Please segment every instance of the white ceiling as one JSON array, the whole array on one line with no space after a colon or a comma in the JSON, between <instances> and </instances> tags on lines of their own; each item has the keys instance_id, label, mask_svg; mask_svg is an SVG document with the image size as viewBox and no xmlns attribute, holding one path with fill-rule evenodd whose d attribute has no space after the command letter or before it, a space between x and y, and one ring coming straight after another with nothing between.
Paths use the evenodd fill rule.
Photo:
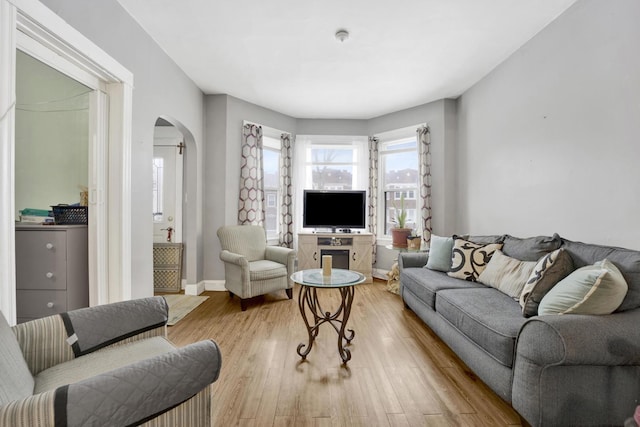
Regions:
<instances>
[{"instance_id":1,"label":"white ceiling","mask_svg":"<svg viewBox=\"0 0 640 427\"><path fill-rule=\"evenodd\" d=\"M569 7L574 0L182 0L117 0L206 94L228 94L296 118L322 118L367 119L440 99L457 97L487 74ZM349 30L350 38L342 44L333 35L340 29Z\"/></svg>"}]
</instances>

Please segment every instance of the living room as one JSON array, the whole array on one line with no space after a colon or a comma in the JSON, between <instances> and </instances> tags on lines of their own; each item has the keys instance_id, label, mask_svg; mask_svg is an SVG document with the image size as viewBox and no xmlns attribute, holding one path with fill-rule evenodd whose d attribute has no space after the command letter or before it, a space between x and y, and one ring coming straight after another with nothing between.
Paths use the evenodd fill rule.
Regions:
<instances>
[{"instance_id":1,"label":"living room","mask_svg":"<svg viewBox=\"0 0 640 427\"><path fill-rule=\"evenodd\" d=\"M455 99L440 99L366 119L309 119L283 114L229 95L205 95L116 1L94 2L46 0L42 3L131 71L134 76L131 167L131 298L152 296L151 218L147 213L151 198L151 164L154 124L158 117L166 117L190 132L200 157L195 198L199 207L189 232L194 240L186 256L186 282L192 284L221 281L225 270L219 258L220 246L215 233L218 227L237 221L237 189L242 121L248 121L299 135L349 135L370 136L427 122L432 132L433 162L433 231L441 236L457 233L489 234L506 233L523 237L559 233L563 238L639 250L640 232L635 219L640 209L640 172L635 164L640 148L633 137L639 134L640 60L637 55L640 10L636 1L606 2L579 0L489 73ZM386 268L395 256L379 244ZM3 164L2 181L13 172ZM2 264L12 262L6 251L2 251Z\"/></svg>"}]
</instances>

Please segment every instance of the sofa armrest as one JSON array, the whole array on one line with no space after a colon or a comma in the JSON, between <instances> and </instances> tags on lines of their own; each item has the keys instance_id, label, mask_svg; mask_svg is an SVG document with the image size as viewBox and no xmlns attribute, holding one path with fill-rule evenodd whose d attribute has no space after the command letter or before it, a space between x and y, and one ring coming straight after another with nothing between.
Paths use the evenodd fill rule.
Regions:
<instances>
[{"instance_id":1,"label":"sofa armrest","mask_svg":"<svg viewBox=\"0 0 640 427\"><path fill-rule=\"evenodd\" d=\"M52 427L56 425L55 420L54 404L55 398L55 390L49 391L26 397L22 399L9 402L9 403L0 407L0 425L4 426L19 427Z\"/></svg>"},{"instance_id":2,"label":"sofa armrest","mask_svg":"<svg viewBox=\"0 0 640 427\"><path fill-rule=\"evenodd\" d=\"M115 426L134 425L164 412L189 399L218 379L221 366L221 353L216 343L212 341L202 341L197 343L72 384L56 389L55 401L56 419L66 421L65 425L90 425Z\"/></svg>"},{"instance_id":3,"label":"sofa armrest","mask_svg":"<svg viewBox=\"0 0 640 427\"><path fill-rule=\"evenodd\" d=\"M168 306L166 301L162 296L137 299L85 308L60 314L64 323L68 338L67 341L71 346L76 357L80 356L138 335L142 335L146 332L156 330L157 334L166 334L165 326L168 319Z\"/></svg>"},{"instance_id":4,"label":"sofa armrest","mask_svg":"<svg viewBox=\"0 0 640 427\"><path fill-rule=\"evenodd\" d=\"M517 342L517 357L523 357L540 366L549 365L599 365L603 366L640 365L640 308L608 315L597 316L589 315L550 315L531 318L521 328Z\"/></svg>"},{"instance_id":5,"label":"sofa armrest","mask_svg":"<svg viewBox=\"0 0 640 427\"><path fill-rule=\"evenodd\" d=\"M517 339L513 371L511 403L519 414L532 425L618 425L633 412L640 394L640 329L640 308L608 315L596 316L566 314L533 317L524 323Z\"/></svg>"},{"instance_id":6,"label":"sofa armrest","mask_svg":"<svg viewBox=\"0 0 640 427\"><path fill-rule=\"evenodd\" d=\"M244 268L248 268L249 263L246 257L242 255L231 252L227 250L222 250L220 253L220 258L223 262L228 263L234 264Z\"/></svg>"},{"instance_id":7,"label":"sofa armrest","mask_svg":"<svg viewBox=\"0 0 640 427\"><path fill-rule=\"evenodd\" d=\"M293 249L277 246L267 246L265 253L265 259L283 264L288 266L290 262L294 262L296 254Z\"/></svg>"},{"instance_id":8,"label":"sofa armrest","mask_svg":"<svg viewBox=\"0 0 640 427\"><path fill-rule=\"evenodd\" d=\"M428 252L400 252L398 258L398 264L400 272L401 272L403 268L420 268L425 266L427 262L428 258Z\"/></svg>"}]
</instances>

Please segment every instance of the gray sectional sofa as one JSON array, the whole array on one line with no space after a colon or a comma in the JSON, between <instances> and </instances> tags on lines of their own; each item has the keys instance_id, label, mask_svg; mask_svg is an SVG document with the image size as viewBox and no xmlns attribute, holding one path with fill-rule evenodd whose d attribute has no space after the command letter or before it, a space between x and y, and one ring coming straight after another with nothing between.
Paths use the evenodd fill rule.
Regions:
<instances>
[{"instance_id":1,"label":"gray sectional sofa","mask_svg":"<svg viewBox=\"0 0 640 427\"><path fill-rule=\"evenodd\" d=\"M502 251L507 255L524 260L533 261L558 248L563 248L571 257L575 268L589 265L606 258L617 266L629 286L622 303L613 314L603 315L565 314L524 316L518 301L494 288L476 282L450 277L447 273L426 268L428 253L400 253L398 262L400 271L400 293L405 305L413 311L491 388L517 411L526 422L534 426L623 425L640 403L640 251L569 241L556 235L523 239L507 235L468 237L470 241L503 243Z\"/></svg>"}]
</instances>

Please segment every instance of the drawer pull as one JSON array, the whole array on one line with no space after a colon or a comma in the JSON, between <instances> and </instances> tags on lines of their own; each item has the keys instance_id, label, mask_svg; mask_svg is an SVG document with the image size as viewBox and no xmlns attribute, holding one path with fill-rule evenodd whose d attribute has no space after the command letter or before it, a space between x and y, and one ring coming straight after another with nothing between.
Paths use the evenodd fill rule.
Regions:
<instances>
[{"instance_id":1,"label":"drawer pull","mask_svg":"<svg viewBox=\"0 0 640 427\"><path fill-rule=\"evenodd\" d=\"M51 272L47 272L46 275L46 277L50 279L53 278L54 274Z\"/></svg>"},{"instance_id":2,"label":"drawer pull","mask_svg":"<svg viewBox=\"0 0 640 427\"><path fill-rule=\"evenodd\" d=\"M53 302L49 302L46 304L48 308L52 308L54 307L54 303Z\"/></svg>"},{"instance_id":3,"label":"drawer pull","mask_svg":"<svg viewBox=\"0 0 640 427\"><path fill-rule=\"evenodd\" d=\"M54 245L52 243L48 243L45 245L46 249L50 250L54 248Z\"/></svg>"}]
</instances>

